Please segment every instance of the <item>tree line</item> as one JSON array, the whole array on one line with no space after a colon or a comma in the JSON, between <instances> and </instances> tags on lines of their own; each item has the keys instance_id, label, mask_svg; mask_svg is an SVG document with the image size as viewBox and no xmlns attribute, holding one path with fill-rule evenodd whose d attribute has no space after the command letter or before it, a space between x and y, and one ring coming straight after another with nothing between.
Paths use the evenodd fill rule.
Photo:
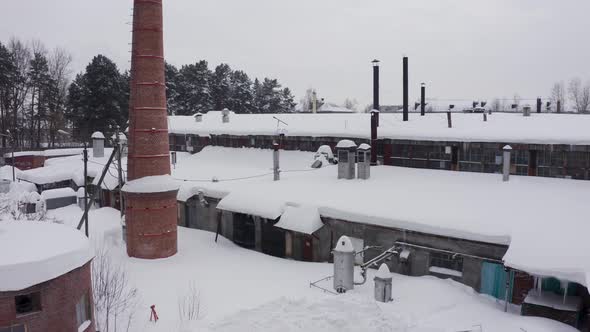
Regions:
<instances>
[{"instance_id":1,"label":"tree line","mask_svg":"<svg viewBox=\"0 0 590 332\"><path fill-rule=\"evenodd\" d=\"M8 147L12 138L16 147L28 148L54 147L73 138L64 136L68 134L79 141L86 140L96 130L111 134L116 126L123 128L127 126L130 88L130 73L119 69L111 59L99 54L92 59L83 72L79 73L72 79L72 56L63 48L49 50L39 41L27 42L14 38L5 43L0 42L0 135L1 147ZM227 108L237 113L281 113L293 111L295 104L293 95L290 89L282 86L276 78L251 79L244 71L232 69L228 64L221 64L210 70L207 61L202 60L178 68L171 64L165 65L168 112L173 115L189 115Z\"/></svg>"},{"instance_id":2,"label":"tree line","mask_svg":"<svg viewBox=\"0 0 590 332\"><path fill-rule=\"evenodd\" d=\"M205 113L210 110L220 110L227 108L237 113L279 113L292 112L295 106L294 97L290 89L282 86L277 79L265 78L261 80L255 78L253 82L244 71L234 70L227 64L221 64L210 70L207 61L201 60L194 64L184 65L178 68L166 62L166 79L168 110L170 114L179 115L191 115L197 112Z\"/></svg>"}]
</instances>

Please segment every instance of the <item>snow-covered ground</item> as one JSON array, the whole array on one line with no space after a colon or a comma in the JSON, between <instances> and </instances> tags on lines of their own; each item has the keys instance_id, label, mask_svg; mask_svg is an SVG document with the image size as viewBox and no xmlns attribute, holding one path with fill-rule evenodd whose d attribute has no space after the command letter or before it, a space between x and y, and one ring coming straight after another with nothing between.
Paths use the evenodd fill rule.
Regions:
<instances>
[{"instance_id":1,"label":"snow-covered ground","mask_svg":"<svg viewBox=\"0 0 590 332\"><path fill-rule=\"evenodd\" d=\"M91 241L96 245L100 243L107 248L112 259L123 265L132 286L138 287L140 303L136 310L131 331L395 331L431 332L440 331L496 331L500 332L545 331L559 332L577 331L571 327L543 318L522 317L515 313L503 313L502 303L474 291L458 283L433 277L409 277L394 274L393 285L393 302L385 304L375 302L372 298L373 289L372 270L366 284L343 295L333 295L309 286L309 282L321 279L332 274L332 264L299 262L272 257L238 247L222 237L215 243L213 233L179 227L179 253L171 258L152 261L128 258L122 242L118 211L108 208L91 211L90 218ZM189 291L193 286L198 290L200 302L200 319L193 321L180 321L178 307L179 299ZM78 221L82 211L75 205L49 212L51 216L73 227ZM155 305L160 319L157 323L149 322L151 304ZM120 317L121 325L127 320ZM330 283L322 283L327 289Z\"/></svg>"}]
</instances>

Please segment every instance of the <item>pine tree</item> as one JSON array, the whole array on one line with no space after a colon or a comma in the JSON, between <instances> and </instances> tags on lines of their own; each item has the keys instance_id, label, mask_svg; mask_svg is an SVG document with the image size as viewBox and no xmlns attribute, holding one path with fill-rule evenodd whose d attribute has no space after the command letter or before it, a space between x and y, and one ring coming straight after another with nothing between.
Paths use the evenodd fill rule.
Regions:
<instances>
[{"instance_id":1,"label":"pine tree","mask_svg":"<svg viewBox=\"0 0 590 332\"><path fill-rule=\"evenodd\" d=\"M11 89L16 69L9 50L0 42L0 128L3 134L5 133L9 126L10 121L9 117L11 102ZM6 137L2 135L2 146L6 148Z\"/></svg>"},{"instance_id":2,"label":"pine tree","mask_svg":"<svg viewBox=\"0 0 590 332\"><path fill-rule=\"evenodd\" d=\"M231 76L231 89L229 103L229 108L237 113L252 113L254 110L254 94L252 86L252 82L246 73L238 70L233 72Z\"/></svg>"},{"instance_id":3,"label":"pine tree","mask_svg":"<svg viewBox=\"0 0 590 332\"><path fill-rule=\"evenodd\" d=\"M169 115L174 115L178 114L178 106L177 102L179 98L178 85L179 76L179 72L177 68L173 65L166 62L165 65L166 89L167 101L167 110Z\"/></svg>"},{"instance_id":4,"label":"pine tree","mask_svg":"<svg viewBox=\"0 0 590 332\"><path fill-rule=\"evenodd\" d=\"M116 125L123 127L127 121L129 84L128 74L121 75L116 65L109 59L102 55L97 55L86 68L86 73L77 76L69 89L68 111L67 116L79 130L81 139L87 140L93 131L102 131L108 133Z\"/></svg>"},{"instance_id":5,"label":"pine tree","mask_svg":"<svg viewBox=\"0 0 590 332\"><path fill-rule=\"evenodd\" d=\"M281 108L280 113L288 113L293 112L296 104L294 101L294 97L289 88L284 88L281 92Z\"/></svg>"},{"instance_id":6,"label":"pine tree","mask_svg":"<svg viewBox=\"0 0 590 332\"><path fill-rule=\"evenodd\" d=\"M191 115L200 112L205 113L212 109L212 102L210 85L211 73L208 67L207 61L200 61L195 64L187 65L183 66L179 71L177 87L178 93L178 99L176 102L178 108L177 115Z\"/></svg>"},{"instance_id":7,"label":"pine tree","mask_svg":"<svg viewBox=\"0 0 590 332\"><path fill-rule=\"evenodd\" d=\"M264 103L264 99L263 95L262 86L257 77L254 82L252 87L253 99L253 108L252 112L255 113L263 113L262 108Z\"/></svg>"},{"instance_id":8,"label":"pine tree","mask_svg":"<svg viewBox=\"0 0 590 332\"><path fill-rule=\"evenodd\" d=\"M232 71L229 65L225 64L219 64L215 69L212 75L211 80L211 95L213 106L215 110L221 110L224 108L230 108L231 106L229 101L230 97L231 89L231 79Z\"/></svg>"},{"instance_id":9,"label":"pine tree","mask_svg":"<svg viewBox=\"0 0 590 332\"><path fill-rule=\"evenodd\" d=\"M41 143L41 131L42 123L46 117L48 111L52 86L54 84L49 74L49 70L47 58L40 52L35 52L33 58L30 63L30 67L28 73L28 79L31 90L30 110L28 115L30 147L40 147Z\"/></svg>"}]
</instances>

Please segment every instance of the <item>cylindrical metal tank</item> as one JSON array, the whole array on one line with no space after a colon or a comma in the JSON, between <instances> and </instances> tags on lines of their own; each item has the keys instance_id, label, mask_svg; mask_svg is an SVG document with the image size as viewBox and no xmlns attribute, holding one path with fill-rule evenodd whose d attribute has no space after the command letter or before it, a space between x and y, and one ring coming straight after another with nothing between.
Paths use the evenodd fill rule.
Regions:
<instances>
[{"instance_id":1,"label":"cylindrical metal tank","mask_svg":"<svg viewBox=\"0 0 590 332\"><path fill-rule=\"evenodd\" d=\"M339 293L343 293L354 288L354 264L355 252L351 240L346 236L342 236L338 241L333 253L334 257L334 289Z\"/></svg>"}]
</instances>

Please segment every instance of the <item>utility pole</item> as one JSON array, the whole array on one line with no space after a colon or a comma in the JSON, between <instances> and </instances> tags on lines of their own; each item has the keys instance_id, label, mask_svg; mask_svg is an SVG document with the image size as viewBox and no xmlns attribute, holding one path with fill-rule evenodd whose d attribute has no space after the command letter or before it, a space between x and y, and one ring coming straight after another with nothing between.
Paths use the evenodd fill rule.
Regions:
<instances>
[{"instance_id":1,"label":"utility pole","mask_svg":"<svg viewBox=\"0 0 590 332\"><path fill-rule=\"evenodd\" d=\"M117 149L118 171L118 188L119 202L120 214L121 218L123 217L124 213L124 208L122 190L123 183L122 172L122 145L120 140L120 136L119 127L117 124L116 129L116 135L115 142Z\"/></svg>"},{"instance_id":2,"label":"utility pole","mask_svg":"<svg viewBox=\"0 0 590 332\"><path fill-rule=\"evenodd\" d=\"M87 211L88 209L88 188L87 173L88 155L87 144L85 141L84 144L83 156L84 168L84 206ZM88 215L87 212L84 216L85 230L85 235L89 238L88 221Z\"/></svg>"}]
</instances>

